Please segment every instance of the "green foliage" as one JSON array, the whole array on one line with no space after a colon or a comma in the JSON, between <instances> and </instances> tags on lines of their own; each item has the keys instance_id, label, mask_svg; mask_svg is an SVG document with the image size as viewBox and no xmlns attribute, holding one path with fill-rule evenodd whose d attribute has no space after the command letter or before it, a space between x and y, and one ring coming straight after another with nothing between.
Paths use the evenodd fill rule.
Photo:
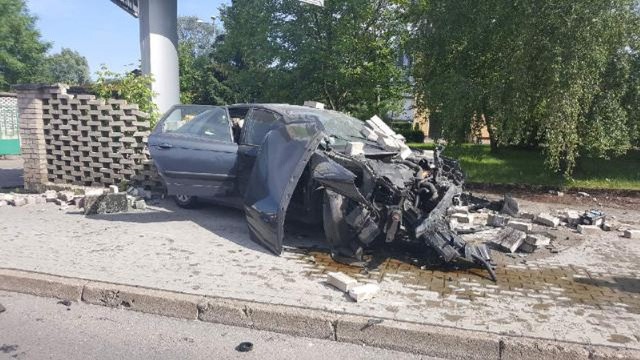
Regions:
<instances>
[{"instance_id":1,"label":"green foliage","mask_svg":"<svg viewBox=\"0 0 640 360\"><path fill-rule=\"evenodd\" d=\"M572 189L581 188L640 190L640 151L633 150L618 158L609 160L605 159L581 157L577 159L576 169L571 180L548 171L545 164L544 155L540 149L523 149L507 147L502 148L498 151L492 151L488 145L479 145L463 144L446 147L444 155L454 158L460 161L461 166L467 177L467 181L472 183L495 184L511 184L543 186ZM434 150L435 144L414 143L409 145L412 149Z\"/></svg>"},{"instance_id":2,"label":"green foliage","mask_svg":"<svg viewBox=\"0 0 640 360\"><path fill-rule=\"evenodd\" d=\"M227 75L213 57L213 53L217 44L215 25L200 21L195 17L179 17L178 21L179 55L181 102L188 104L202 104L221 105L235 102L236 98L232 90L227 87L224 82L227 78Z\"/></svg>"},{"instance_id":3,"label":"green foliage","mask_svg":"<svg viewBox=\"0 0 640 360\"><path fill-rule=\"evenodd\" d=\"M637 90L632 89L637 82L637 40L640 35L637 0L559 0L523 1L501 0L473 1L422 0L415 3L409 14L415 26L412 48L415 54L415 74L420 105L434 111L443 121L443 136L454 142L464 141L472 130L473 121L486 120L493 146L542 144L547 167L570 175L580 155L603 157L623 154L637 142Z\"/></svg>"},{"instance_id":4,"label":"green foliage","mask_svg":"<svg viewBox=\"0 0 640 360\"><path fill-rule=\"evenodd\" d=\"M220 10L226 33L224 39L214 55L229 73L228 83L244 101L269 102L285 102L300 104L306 100L313 100L325 103L329 108L348 112L358 117L367 118L375 114L385 115L388 111L399 109L403 91L407 90L407 76L398 65L401 49L407 35L407 30L398 1L388 0L326 0L323 8L301 3L297 0L248 0L236 1Z\"/></svg>"},{"instance_id":5,"label":"green foliage","mask_svg":"<svg viewBox=\"0 0 640 360\"><path fill-rule=\"evenodd\" d=\"M395 132L404 136L407 142L422 143L424 140L425 134L420 130L415 128L411 122L407 122L403 121L404 122L391 122L391 127Z\"/></svg>"},{"instance_id":6,"label":"green foliage","mask_svg":"<svg viewBox=\"0 0 640 360\"><path fill-rule=\"evenodd\" d=\"M123 99L130 103L137 104L140 110L150 115L150 121L153 128L159 116L157 106L153 101L154 94L150 87L153 81L152 75L141 75L134 72L130 72L122 74L111 71L103 64L101 70L96 73L97 79L93 85L93 89L98 97L105 99L112 98Z\"/></svg>"},{"instance_id":7,"label":"green foliage","mask_svg":"<svg viewBox=\"0 0 640 360\"><path fill-rule=\"evenodd\" d=\"M46 53L51 44L42 41L35 24L36 18L30 14L23 0L0 0L0 90L8 90L11 84L41 82L45 80L43 69Z\"/></svg>"},{"instance_id":8,"label":"green foliage","mask_svg":"<svg viewBox=\"0 0 640 360\"><path fill-rule=\"evenodd\" d=\"M51 83L56 83L58 82L70 85L80 85L89 83L91 81L89 68L87 59L76 51L63 47L59 53L49 56L46 60L47 81Z\"/></svg>"}]
</instances>

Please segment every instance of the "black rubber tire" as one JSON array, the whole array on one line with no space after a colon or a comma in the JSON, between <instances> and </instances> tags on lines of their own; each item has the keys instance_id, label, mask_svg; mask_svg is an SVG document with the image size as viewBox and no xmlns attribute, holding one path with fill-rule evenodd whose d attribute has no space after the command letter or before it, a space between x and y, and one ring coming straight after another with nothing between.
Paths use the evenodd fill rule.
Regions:
<instances>
[{"instance_id":1,"label":"black rubber tire","mask_svg":"<svg viewBox=\"0 0 640 360\"><path fill-rule=\"evenodd\" d=\"M195 207L197 203L197 199L195 196L181 195L176 195L175 197L174 195L174 200L178 206L182 207L183 208L191 208Z\"/></svg>"}]
</instances>

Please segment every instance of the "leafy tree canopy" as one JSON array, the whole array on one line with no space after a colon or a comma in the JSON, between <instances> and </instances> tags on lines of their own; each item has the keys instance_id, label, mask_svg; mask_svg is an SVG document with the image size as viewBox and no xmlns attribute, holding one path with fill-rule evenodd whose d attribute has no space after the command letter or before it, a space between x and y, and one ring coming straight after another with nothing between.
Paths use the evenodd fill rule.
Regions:
<instances>
[{"instance_id":1,"label":"leafy tree canopy","mask_svg":"<svg viewBox=\"0 0 640 360\"><path fill-rule=\"evenodd\" d=\"M44 64L46 53L50 45L40 39L40 34L35 26L36 18L29 13L24 0L0 0L0 90L8 90L10 85L19 83L40 82L45 80Z\"/></svg>"},{"instance_id":2,"label":"leafy tree canopy","mask_svg":"<svg viewBox=\"0 0 640 360\"><path fill-rule=\"evenodd\" d=\"M85 84L90 82L90 72L87 59L76 51L63 47L59 53L49 56L46 60L46 70L48 81L54 83L59 82L71 85L78 85Z\"/></svg>"},{"instance_id":3,"label":"leafy tree canopy","mask_svg":"<svg viewBox=\"0 0 640 360\"><path fill-rule=\"evenodd\" d=\"M606 156L623 153L640 140L638 129L638 59L639 20L637 0L543 0L537 1L515 0L458 1L436 0L416 1L410 13L413 25L412 49L415 59L415 75L421 105L433 111L443 122L444 136L450 140L464 141L478 122L487 122L493 146L539 144L544 148L548 167L570 174L579 155Z\"/></svg>"},{"instance_id":4,"label":"leafy tree canopy","mask_svg":"<svg viewBox=\"0 0 640 360\"><path fill-rule=\"evenodd\" d=\"M407 78L398 64L399 53L406 36L406 27L402 20L402 9L396 0L326 0L324 8L301 3L297 0L233 0L230 6L221 8L221 17L226 31L224 38L215 55L229 72L229 84L244 101L301 103L306 100L322 101L330 108L350 112L356 116L367 117L377 113L382 115L393 109L397 109L407 84Z\"/></svg>"}]
</instances>

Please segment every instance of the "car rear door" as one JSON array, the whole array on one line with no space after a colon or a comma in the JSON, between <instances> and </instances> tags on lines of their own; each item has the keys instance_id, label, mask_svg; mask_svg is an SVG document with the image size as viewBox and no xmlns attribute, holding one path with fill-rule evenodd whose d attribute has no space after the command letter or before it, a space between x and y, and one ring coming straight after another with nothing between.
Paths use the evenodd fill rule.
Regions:
<instances>
[{"instance_id":1,"label":"car rear door","mask_svg":"<svg viewBox=\"0 0 640 360\"><path fill-rule=\"evenodd\" d=\"M226 196L232 194L235 188L235 182L237 167L237 144L233 142L230 119L226 108L220 107L180 105L172 108L161 120L149 138L149 150L160 175L166 184L168 193L172 195L186 195L208 197Z\"/></svg>"}]
</instances>

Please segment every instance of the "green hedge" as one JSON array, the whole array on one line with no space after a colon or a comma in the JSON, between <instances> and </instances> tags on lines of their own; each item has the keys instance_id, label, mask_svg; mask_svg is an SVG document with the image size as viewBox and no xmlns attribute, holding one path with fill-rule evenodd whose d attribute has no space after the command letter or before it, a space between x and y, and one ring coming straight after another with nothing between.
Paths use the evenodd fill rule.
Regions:
<instances>
[{"instance_id":1,"label":"green hedge","mask_svg":"<svg viewBox=\"0 0 640 360\"><path fill-rule=\"evenodd\" d=\"M413 129L411 122L391 122L391 127L395 132L404 136L407 142L413 142L422 143L424 140L424 135L421 130Z\"/></svg>"}]
</instances>

